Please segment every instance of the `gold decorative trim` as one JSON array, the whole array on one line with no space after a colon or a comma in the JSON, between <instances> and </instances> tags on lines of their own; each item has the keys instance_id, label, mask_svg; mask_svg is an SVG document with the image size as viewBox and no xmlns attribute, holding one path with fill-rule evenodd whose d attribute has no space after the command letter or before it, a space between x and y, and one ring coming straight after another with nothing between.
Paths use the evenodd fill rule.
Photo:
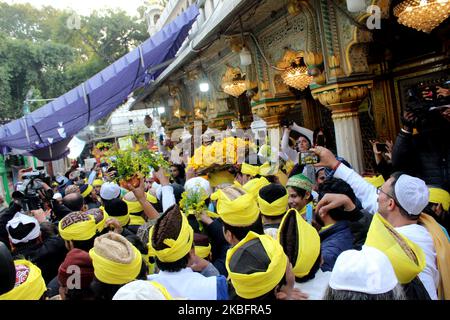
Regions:
<instances>
[{"instance_id":1,"label":"gold decorative trim","mask_svg":"<svg viewBox=\"0 0 450 320\"><path fill-rule=\"evenodd\" d=\"M353 111L351 112L343 112L333 113L332 115L332 119L333 121L347 119L352 118L359 117L359 113L357 111Z\"/></svg>"}]
</instances>

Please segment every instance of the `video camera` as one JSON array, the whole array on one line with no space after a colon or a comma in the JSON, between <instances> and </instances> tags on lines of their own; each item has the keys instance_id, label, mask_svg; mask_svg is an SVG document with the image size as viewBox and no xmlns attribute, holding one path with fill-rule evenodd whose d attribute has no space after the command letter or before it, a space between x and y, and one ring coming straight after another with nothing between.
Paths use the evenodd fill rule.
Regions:
<instances>
[{"instance_id":1,"label":"video camera","mask_svg":"<svg viewBox=\"0 0 450 320\"><path fill-rule=\"evenodd\" d=\"M44 180L48 180L48 176L42 171L35 170L23 174L21 184L18 184L17 189L13 194L13 198L18 199L22 207L23 211L27 212L41 208L45 210L44 205L45 200L49 202L53 195L53 190L44 190L43 186L42 184Z\"/></svg>"},{"instance_id":2,"label":"video camera","mask_svg":"<svg viewBox=\"0 0 450 320\"><path fill-rule=\"evenodd\" d=\"M421 83L410 88L407 91L406 110L411 112L418 116L425 116L427 112L444 107L450 107L450 96L445 96L439 93L439 87L447 90L450 86L450 80L446 79L437 79L439 80L430 81Z\"/></svg>"}]
</instances>

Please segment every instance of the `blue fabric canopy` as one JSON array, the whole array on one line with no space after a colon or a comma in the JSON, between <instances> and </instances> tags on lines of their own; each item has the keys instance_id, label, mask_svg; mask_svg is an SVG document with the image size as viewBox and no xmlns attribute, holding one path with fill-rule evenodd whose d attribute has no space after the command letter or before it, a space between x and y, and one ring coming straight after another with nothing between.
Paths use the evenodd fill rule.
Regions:
<instances>
[{"instance_id":1,"label":"blue fabric canopy","mask_svg":"<svg viewBox=\"0 0 450 320\"><path fill-rule=\"evenodd\" d=\"M21 118L0 127L0 148L4 150L6 146L15 149L25 150L32 154L39 154L38 150L42 151L63 140L67 140L88 125L108 115L118 106L124 103L133 91L148 84L153 79L163 72L164 67L148 74L148 70L174 57L184 41L199 12L196 6L192 5L173 21L139 46L82 84L33 112ZM56 152L50 158L61 157L62 152Z\"/></svg>"}]
</instances>

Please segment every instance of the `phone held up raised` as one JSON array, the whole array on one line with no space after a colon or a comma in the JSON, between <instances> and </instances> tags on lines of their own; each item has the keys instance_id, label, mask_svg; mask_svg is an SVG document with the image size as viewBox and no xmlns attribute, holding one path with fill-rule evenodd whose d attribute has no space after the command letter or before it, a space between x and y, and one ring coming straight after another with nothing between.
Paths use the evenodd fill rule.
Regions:
<instances>
[{"instance_id":1,"label":"phone held up raised","mask_svg":"<svg viewBox=\"0 0 450 320\"><path fill-rule=\"evenodd\" d=\"M303 152L299 152L299 158L300 162L302 165L311 164L315 164L319 162L320 160L318 156L312 151L301 151Z\"/></svg>"},{"instance_id":2,"label":"phone held up raised","mask_svg":"<svg viewBox=\"0 0 450 320\"><path fill-rule=\"evenodd\" d=\"M387 152L387 145L384 143L378 143L377 142L376 147L378 151L383 153Z\"/></svg>"}]
</instances>

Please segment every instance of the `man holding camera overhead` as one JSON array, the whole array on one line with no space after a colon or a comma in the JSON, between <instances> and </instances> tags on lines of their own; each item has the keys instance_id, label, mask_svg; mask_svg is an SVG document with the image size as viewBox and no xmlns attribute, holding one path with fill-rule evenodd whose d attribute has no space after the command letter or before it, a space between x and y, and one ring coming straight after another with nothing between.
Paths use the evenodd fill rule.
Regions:
<instances>
[{"instance_id":1,"label":"man holding camera overhead","mask_svg":"<svg viewBox=\"0 0 450 320\"><path fill-rule=\"evenodd\" d=\"M403 125L394 145L392 163L395 171L403 171L412 175L418 176L424 180L426 184L442 188L450 192L450 143L448 136L450 129L450 105L448 102L450 95L450 90L437 86L432 90L427 87L422 93L422 97L412 93L409 96L408 102L402 118ZM434 96L438 99L430 98Z\"/></svg>"}]
</instances>

